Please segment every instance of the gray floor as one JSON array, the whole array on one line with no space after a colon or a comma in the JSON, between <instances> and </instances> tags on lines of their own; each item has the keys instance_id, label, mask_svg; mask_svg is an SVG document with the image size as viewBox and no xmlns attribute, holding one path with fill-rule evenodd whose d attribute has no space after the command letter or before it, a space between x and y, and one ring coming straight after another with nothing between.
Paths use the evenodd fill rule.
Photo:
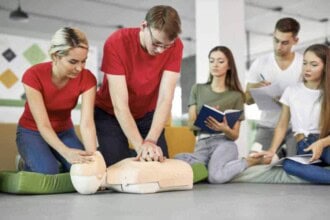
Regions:
<instances>
[{"instance_id":1,"label":"gray floor","mask_svg":"<svg viewBox=\"0 0 330 220\"><path fill-rule=\"evenodd\" d=\"M104 192L100 192L94 195L80 195L76 193L52 195L32 196L20 196L0 193L0 219L79 219L158 219L242 219L246 220L253 219L264 219L268 220L279 219L290 219L294 220L315 219L329 219L330 195L330 187L318 185L252 184L233 183L221 185L199 184L195 185L193 190L140 195L136 194L115 193L110 191Z\"/></svg>"}]
</instances>

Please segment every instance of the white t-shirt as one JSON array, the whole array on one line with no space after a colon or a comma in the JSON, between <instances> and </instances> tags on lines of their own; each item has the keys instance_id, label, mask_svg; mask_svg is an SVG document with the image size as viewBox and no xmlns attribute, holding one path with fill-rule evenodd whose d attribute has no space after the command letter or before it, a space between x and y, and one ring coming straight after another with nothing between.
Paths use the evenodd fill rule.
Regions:
<instances>
[{"instance_id":1,"label":"white t-shirt","mask_svg":"<svg viewBox=\"0 0 330 220\"><path fill-rule=\"evenodd\" d=\"M256 59L252 64L248 72L247 71L246 81L249 83L255 83L259 82L263 80L261 74L265 79L273 84L278 84L280 88L283 92L286 87L296 84L299 80L301 73L302 73L303 57L300 53L295 52L295 56L293 61L287 69L283 70L279 67L275 59L274 53L268 54ZM275 128L280 114L280 110L276 111L262 111L261 114L259 124L263 126L268 127Z\"/></svg>"},{"instance_id":2,"label":"white t-shirt","mask_svg":"<svg viewBox=\"0 0 330 220\"><path fill-rule=\"evenodd\" d=\"M287 88L286 88L280 100L282 104L289 106L290 110L291 117L292 129L295 135L299 133L303 133L306 136L311 133L320 133L319 129L319 125L321 105L321 100L320 96L321 94L320 90L315 90L307 88L302 82L298 84Z\"/></svg>"}]
</instances>

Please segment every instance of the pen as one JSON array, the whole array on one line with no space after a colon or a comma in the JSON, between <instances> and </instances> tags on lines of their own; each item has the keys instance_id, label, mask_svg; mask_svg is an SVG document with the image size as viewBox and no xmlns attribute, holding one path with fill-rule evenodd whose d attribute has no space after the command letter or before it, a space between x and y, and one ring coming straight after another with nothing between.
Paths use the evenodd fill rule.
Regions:
<instances>
[{"instance_id":1,"label":"pen","mask_svg":"<svg viewBox=\"0 0 330 220\"><path fill-rule=\"evenodd\" d=\"M260 73L260 78L261 76L262 81L266 81L266 80L262 73Z\"/></svg>"}]
</instances>

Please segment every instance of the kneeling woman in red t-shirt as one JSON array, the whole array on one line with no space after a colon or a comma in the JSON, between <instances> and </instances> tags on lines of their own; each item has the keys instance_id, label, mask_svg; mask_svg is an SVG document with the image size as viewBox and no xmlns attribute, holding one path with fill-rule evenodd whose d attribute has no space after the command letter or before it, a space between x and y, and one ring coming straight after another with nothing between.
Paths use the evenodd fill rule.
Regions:
<instances>
[{"instance_id":1,"label":"kneeling woman in red t-shirt","mask_svg":"<svg viewBox=\"0 0 330 220\"><path fill-rule=\"evenodd\" d=\"M58 30L52 38L49 53L51 57L52 61L38 64L31 67L24 74L22 80L27 98L24 111L19 121L17 131L17 136L16 140L19 153L24 161L24 165L23 170L48 174L54 174L59 173L59 163L63 165L64 171L68 171L72 163L81 163L88 162L91 156L96 149L96 136L95 127L93 119L93 111L96 88L96 80L93 74L85 68L88 51L88 42L85 35L80 30L66 27ZM82 95L81 116L80 123L83 145L80 141L75 133L73 124L71 118L71 112L75 107L80 95Z\"/></svg>"}]
</instances>

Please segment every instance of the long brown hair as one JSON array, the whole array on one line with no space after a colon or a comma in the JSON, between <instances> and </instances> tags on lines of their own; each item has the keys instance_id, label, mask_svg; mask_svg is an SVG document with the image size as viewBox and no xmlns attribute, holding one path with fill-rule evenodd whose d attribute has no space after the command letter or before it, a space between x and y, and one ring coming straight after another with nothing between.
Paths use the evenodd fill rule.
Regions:
<instances>
[{"instance_id":1,"label":"long brown hair","mask_svg":"<svg viewBox=\"0 0 330 220\"><path fill-rule=\"evenodd\" d=\"M229 67L227 71L225 82L225 86L230 90L232 90L237 91L241 93L243 98L245 98L244 93L241 86L238 76L237 70L234 58L232 53L230 49L224 46L215 46L209 53L208 58L210 58L210 57L213 52L218 51L222 52L226 57L228 59L228 63ZM211 75L210 73L209 78L206 84L211 84L213 79L212 73Z\"/></svg>"},{"instance_id":2,"label":"long brown hair","mask_svg":"<svg viewBox=\"0 0 330 220\"><path fill-rule=\"evenodd\" d=\"M329 135L330 131L330 49L326 46L325 45L326 53L326 60L325 71L322 78L323 96L321 108L320 125L320 138L323 138Z\"/></svg>"}]
</instances>

